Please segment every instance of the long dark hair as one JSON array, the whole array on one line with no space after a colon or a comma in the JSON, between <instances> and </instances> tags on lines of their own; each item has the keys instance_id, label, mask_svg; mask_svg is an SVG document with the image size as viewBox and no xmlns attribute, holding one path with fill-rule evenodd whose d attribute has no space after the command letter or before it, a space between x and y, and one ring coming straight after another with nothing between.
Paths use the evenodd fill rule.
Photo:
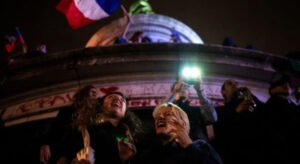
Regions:
<instances>
[{"instance_id":1,"label":"long dark hair","mask_svg":"<svg viewBox=\"0 0 300 164\"><path fill-rule=\"evenodd\" d=\"M95 87L91 85L87 85L79 90L74 96L73 99L73 106L75 109L75 111L72 118L73 119L72 123L73 127L79 129L79 130L84 127L88 126L94 123L95 121L95 117L97 113L97 109L99 105L97 99L92 98L90 94L91 90L95 88Z\"/></svg>"},{"instance_id":2,"label":"long dark hair","mask_svg":"<svg viewBox=\"0 0 300 164\"><path fill-rule=\"evenodd\" d=\"M139 117L135 114L133 113L135 112L129 111L127 110L125 114L125 117L120 121L123 123L127 125L135 141L138 141L143 137L144 133L142 122Z\"/></svg>"}]
</instances>

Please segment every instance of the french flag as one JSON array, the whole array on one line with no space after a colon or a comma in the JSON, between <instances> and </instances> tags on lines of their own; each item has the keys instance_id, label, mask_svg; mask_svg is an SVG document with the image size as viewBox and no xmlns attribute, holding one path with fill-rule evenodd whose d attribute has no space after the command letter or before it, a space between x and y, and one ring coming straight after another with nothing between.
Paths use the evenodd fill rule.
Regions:
<instances>
[{"instance_id":1,"label":"french flag","mask_svg":"<svg viewBox=\"0 0 300 164\"><path fill-rule=\"evenodd\" d=\"M25 42L23 36L20 31L18 27L16 27L16 36L22 46L23 44L24 46Z\"/></svg>"},{"instance_id":2,"label":"french flag","mask_svg":"<svg viewBox=\"0 0 300 164\"><path fill-rule=\"evenodd\" d=\"M106 17L110 15L120 8L121 5L120 0L63 0L56 6L57 10L63 13L66 17L70 25L73 29L77 29L81 27Z\"/></svg>"}]
</instances>

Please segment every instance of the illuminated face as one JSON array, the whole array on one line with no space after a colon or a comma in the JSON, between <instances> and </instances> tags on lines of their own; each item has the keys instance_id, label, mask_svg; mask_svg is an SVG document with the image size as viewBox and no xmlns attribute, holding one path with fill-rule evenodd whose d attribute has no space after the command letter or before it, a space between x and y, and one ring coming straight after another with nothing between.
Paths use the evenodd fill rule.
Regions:
<instances>
[{"instance_id":1,"label":"illuminated face","mask_svg":"<svg viewBox=\"0 0 300 164\"><path fill-rule=\"evenodd\" d=\"M110 117L117 118L123 118L125 116L126 108L126 101L121 95L117 94L112 94L105 97L102 107L102 109L104 114Z\"/></svg>"},{"instance_id":2,"label":"illuminated face","mask_svg":"<svg viewBox=\"0 0 300 164\"><path fill-rule=\"evenodd\" d=\"M154 118L155 122L155 126L156 134L159 135L169 137L171 137L172 133L175 133L176 129L174 122L178 120L174 111L175 110L171 108L173 107L166 106L168 107L163 107L161 108L155 113Z\"/></svg>"}]
</instances>

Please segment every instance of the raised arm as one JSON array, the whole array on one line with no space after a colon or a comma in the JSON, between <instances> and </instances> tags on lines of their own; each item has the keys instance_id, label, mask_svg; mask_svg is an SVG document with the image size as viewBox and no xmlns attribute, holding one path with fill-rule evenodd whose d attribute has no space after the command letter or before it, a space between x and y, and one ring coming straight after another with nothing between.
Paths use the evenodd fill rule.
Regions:
<instances>
[{"instance_id":1,"label":"raised arm","mask_svg":"<svg viewBox=\"0 0 300 164\"><path fill-rule=\"evenodd\" d=\"M168 94L164 99L162 103L169 102L173 102L176 98L176 94L183 91L183 90L187 90L190 86L184 83L183 80L180 79L174 83L171 87L171 93Z\"/></svg>"},{"instance_id":2,"label":"raised arm","mask_svg":"<svg viewBox=\"0 0 300 164\"><path fill-rule=\"evenodd\" d=\"M206 125L211 124L216 122L218 118L217 119L217 114L215 109L214 107L210 101L206 96L203 89L201 87L201 80L199 80L199 82L197 84L193 85L195 89L198 96L199 102L200 100L201 108L201 113L203 117L204 121L204 122Z\"/></svg>"}]
</instances>

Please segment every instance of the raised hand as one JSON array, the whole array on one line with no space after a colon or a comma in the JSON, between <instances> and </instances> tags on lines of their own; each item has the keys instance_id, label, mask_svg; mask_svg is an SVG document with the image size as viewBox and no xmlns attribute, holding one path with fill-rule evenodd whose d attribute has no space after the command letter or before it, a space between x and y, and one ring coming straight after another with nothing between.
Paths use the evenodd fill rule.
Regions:
<instances>
[{"instance_id":1,"label":"raised hand","mask_svg":"<svg viewBox=\"0 0 300 164\"><path fill-rule=\"evenodd\" d=\"M95 161L94 152L93 147L92 149L89 145L89 147L86 147L82 149L76 154L77 160L82 162L87 163L93 164Z\"/></svg>"},{"instance_id":2,"label":"raised hand","mask_svg":"<svg viewBox=\"0 0 300 164\"><path fill-rule=\"evenodd\" d=\"M187 125L185 125L183 121L178 121L180 120L174 118L168 121L174 128L174 130L172 132L172 137L174 138L175 142L177 142L181 147L185 148L191 144L192 142L192 141L188 133Z\"/></svg>"}]
</instances>

